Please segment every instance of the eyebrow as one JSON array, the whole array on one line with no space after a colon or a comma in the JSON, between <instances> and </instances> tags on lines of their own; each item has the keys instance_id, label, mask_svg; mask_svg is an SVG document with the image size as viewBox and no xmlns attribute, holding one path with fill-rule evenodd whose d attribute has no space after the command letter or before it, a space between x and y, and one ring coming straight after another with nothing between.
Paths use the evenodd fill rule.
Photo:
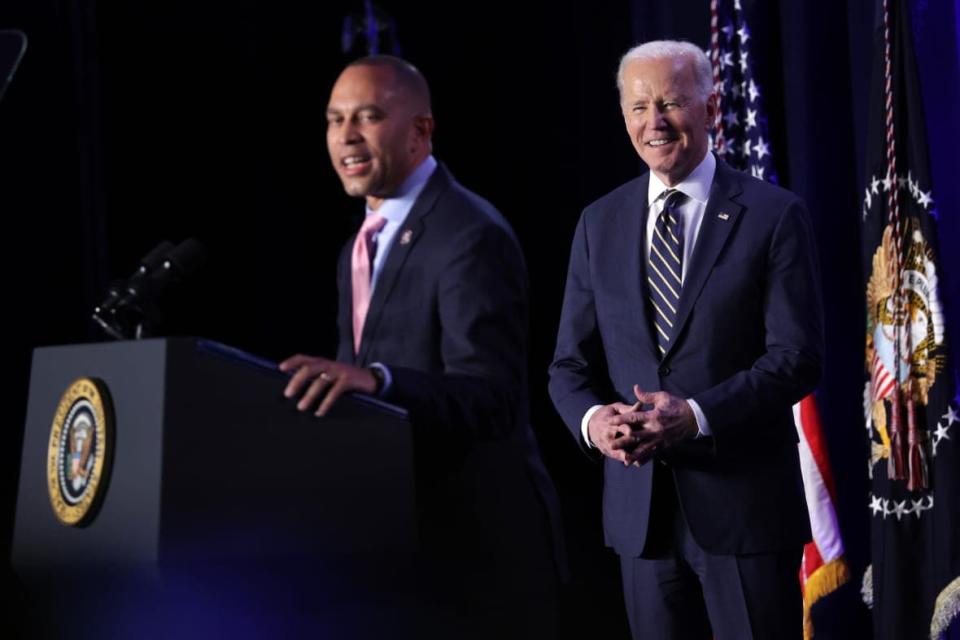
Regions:
<instances>
[{"instance_id":1,"label":"eyebrow","mask_svg":"<svg viewBox=\"0 0 960 640\"><path fill-rule=\"evenodd\" d=\"M386 112L383 108L375 104L363 104L353 109L342 109L334 107L327 107L326 113L330 115L338 115L346 111L362 112L367 111Z\"/></svg>"},{"instance_id":2,"label":"eyebrow","mask_svg":"<svg viewBox=\"0 0 960 640\"><path fill-rule=\"evenodd\" d=\"M689 101L690 99L687 95L678 93L678 94L660 96L656 98L645 97L641 97L631 102L627 103L631 106L644 105L642 104L669 102L679 102L684 103Z\"/></svg>"}]
</instances>

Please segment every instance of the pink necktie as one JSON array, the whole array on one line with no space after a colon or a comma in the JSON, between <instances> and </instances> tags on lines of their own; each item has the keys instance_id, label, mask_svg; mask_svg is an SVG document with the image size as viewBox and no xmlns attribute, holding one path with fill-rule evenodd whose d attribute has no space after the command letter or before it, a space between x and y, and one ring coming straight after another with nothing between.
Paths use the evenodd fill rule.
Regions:
<instances>
[{"instance_id":1,"label":"pink necktie","mask_svg":"<svg viewBox=\"0 0 960 640\"><path fill-rule=\"evenodd\" d=\"M354 350L355 354L359 352L363 328L371 299L371 272L372 264L376 251L376 245L373 239L386 223L386 218L377 214L371 214L366 217L356 237L352 252L351 264L352 278L352 313Z\"/></svg>"}]
</instances>

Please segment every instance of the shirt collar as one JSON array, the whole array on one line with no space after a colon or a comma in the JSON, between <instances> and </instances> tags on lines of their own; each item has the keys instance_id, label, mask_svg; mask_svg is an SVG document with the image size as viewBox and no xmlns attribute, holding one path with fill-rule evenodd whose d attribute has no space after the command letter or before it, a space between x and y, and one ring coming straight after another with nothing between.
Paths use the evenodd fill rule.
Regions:
<instances>
[{"instance_id":1,"label":"shirt collar","mask_svg":"<svg viewBox=\"0 0 960 640\"><path fill-rule=\"evenodd\" d=\"M707 152L704 158L686 178L672 188L680 191L691 199L698 201L704 205L708 199L716 168L716 159L712 152ZM651 170L648 189L648 205L653 203L668 188Z\"/></svg>"},{"instance_id":2,"label":"shirt collar","mask_svg":"<svg viewBox=\"0 0 960 640\"><path fill-rule=\"evenodd\" d=\"M438 164L433 156L429 155L421 163L404 181L392 196L383 200L379 208L375 211L366 206L366 215L378 214L386 218L388 222L400 223L404 221L417 198L436 169Z\"/></svg>"}]
</instances>

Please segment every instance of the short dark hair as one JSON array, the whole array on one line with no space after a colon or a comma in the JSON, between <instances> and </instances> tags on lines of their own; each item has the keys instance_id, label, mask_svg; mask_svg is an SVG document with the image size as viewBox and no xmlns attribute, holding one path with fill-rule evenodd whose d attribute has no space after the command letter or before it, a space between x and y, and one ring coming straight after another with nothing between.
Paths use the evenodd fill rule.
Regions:
<instances>
[{"instance_id":1,"label":"short dark hair","mask_svg":"<svg viewBox=\"0 0 960 640\"><path fill-rule=\"evenodd\" d=\"M398 57L390 55L373 55L360 58L349 63L347 67L363 66L384 67L390 68L394 73L396 78L400 84L422 102L427 111L431 111L431 97L428 84L422 73L412 64Z\"/></svg>"}]
</instances>

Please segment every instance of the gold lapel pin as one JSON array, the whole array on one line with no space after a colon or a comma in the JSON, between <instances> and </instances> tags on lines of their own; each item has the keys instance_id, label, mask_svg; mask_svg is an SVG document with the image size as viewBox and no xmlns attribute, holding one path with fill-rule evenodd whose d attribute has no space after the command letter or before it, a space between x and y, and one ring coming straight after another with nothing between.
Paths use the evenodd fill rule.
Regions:
<instances>
[{"instance_id":1,"label":"gold lapel pin","mask_svg":"<svg viewBox=\"0 0 960 640\"><path fill-rule=\"evenodd\" d=\"M721 212L719 213L718 214L718 218L725 221L729 219L729 215L725 212Z\"/></svg>"},{"instance_id":2,"label":"gold lapel pin","mask_svg":"<svg viewBox=\"0 0 960 640\"><path fill-rule=\"evenodd\" d=\"M402 233L399 241L400 245L406 245L410 243L412 238L412 230L406 228Z\"/></svg>"}]
</instances>

